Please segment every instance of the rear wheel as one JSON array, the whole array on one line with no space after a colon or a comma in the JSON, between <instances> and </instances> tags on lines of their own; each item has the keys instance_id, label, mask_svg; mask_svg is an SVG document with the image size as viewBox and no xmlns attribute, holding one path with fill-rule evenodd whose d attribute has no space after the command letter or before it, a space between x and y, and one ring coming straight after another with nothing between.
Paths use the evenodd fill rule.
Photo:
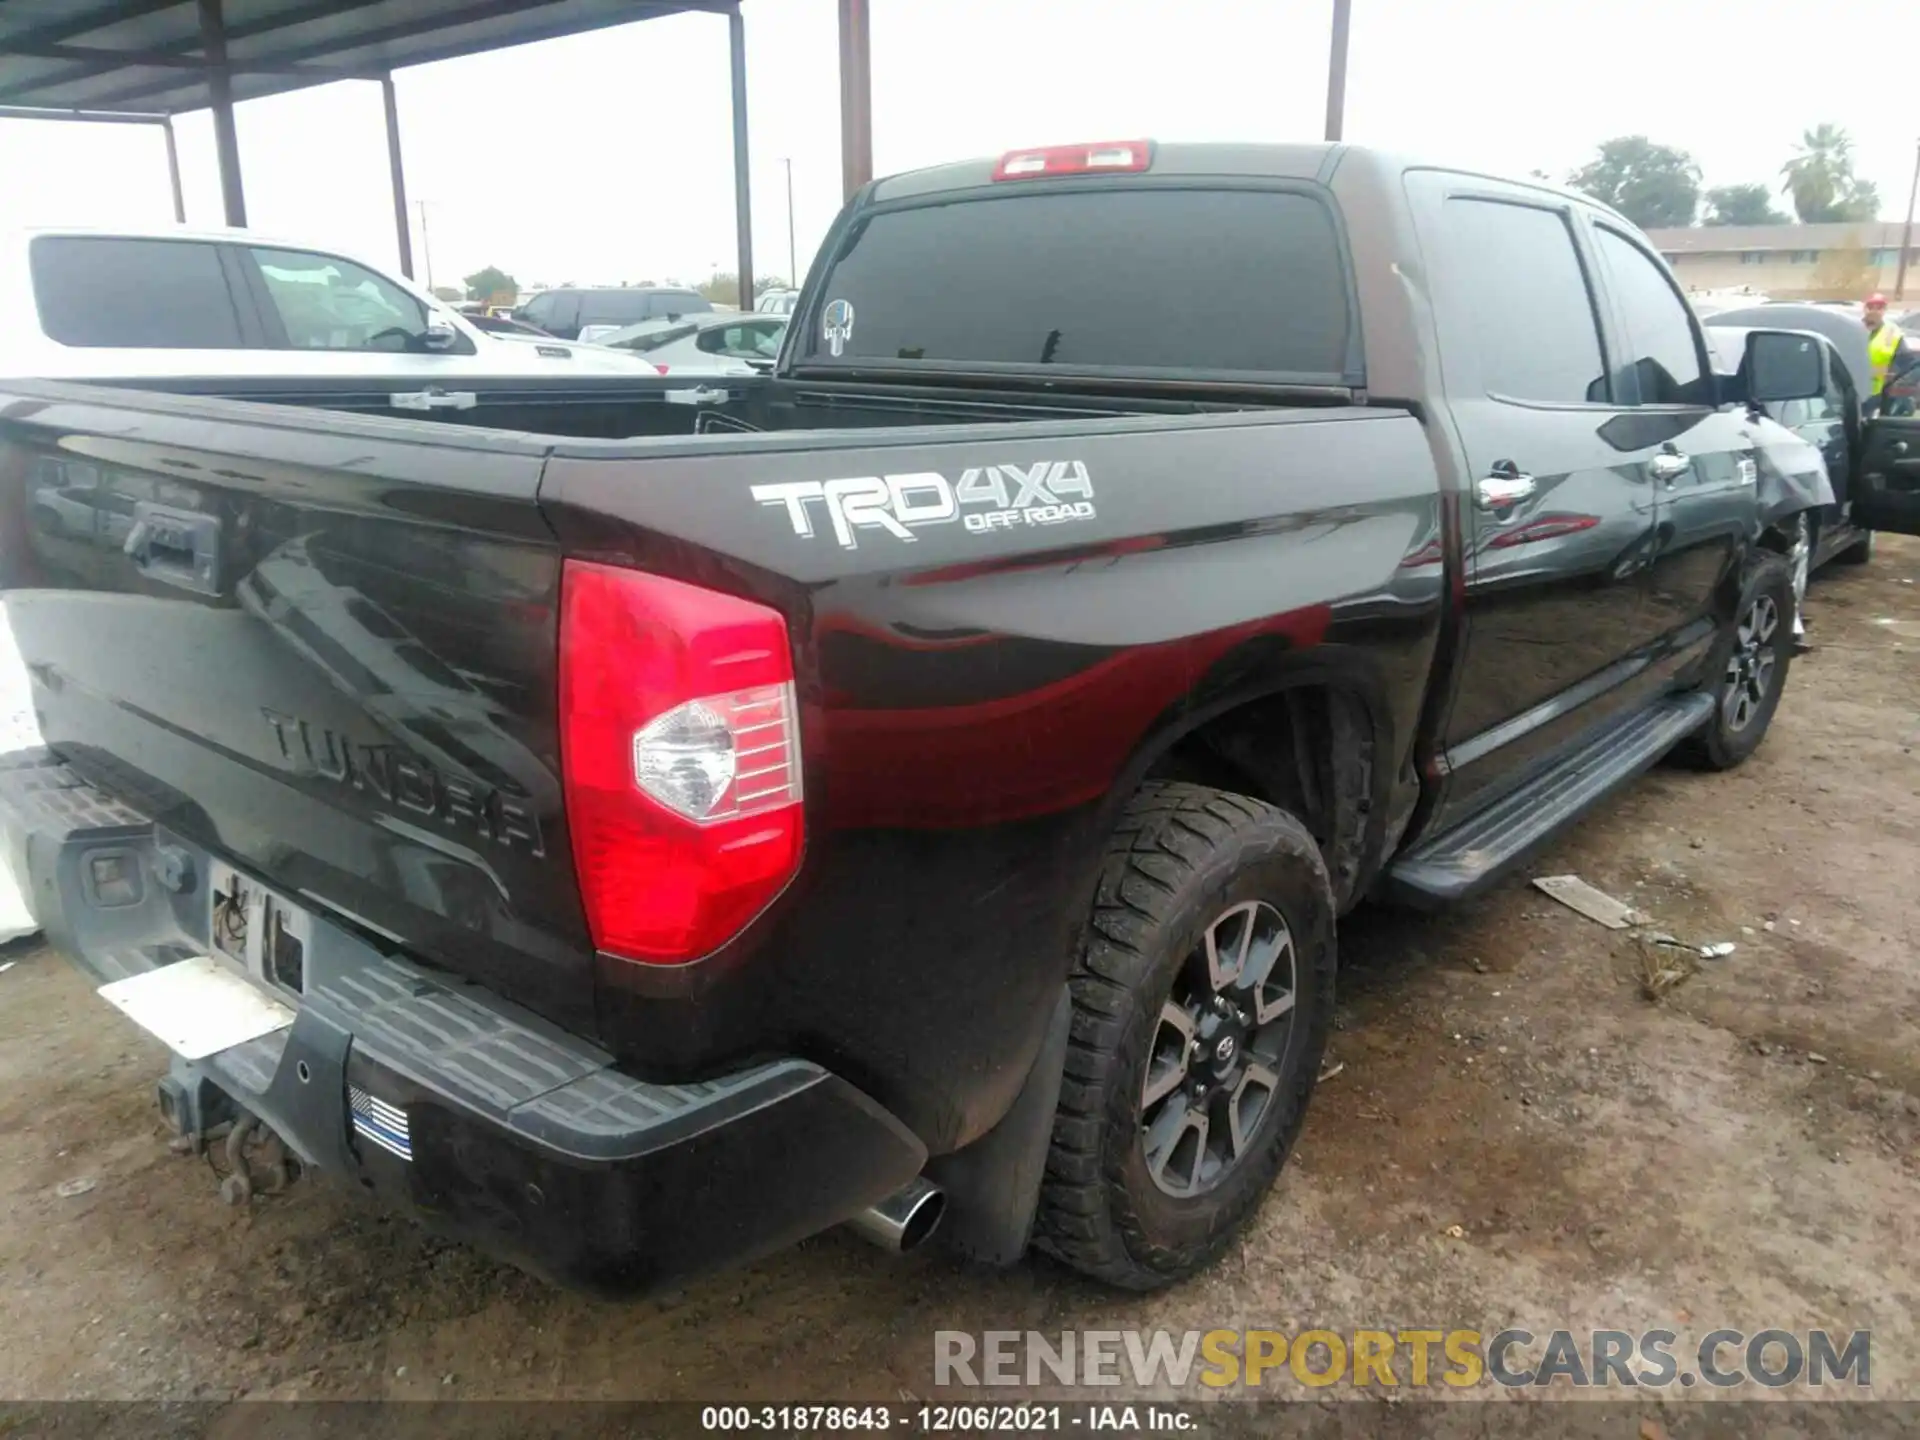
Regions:
<instances>
[{"instance_id":1,"label":"rear wheel","mask_svg":"<svg viewBox=\"0 0 1920 1440\"><path fill-rule=\"evenodd\" d=\"M1292 816L1247 797L1196 785L1155 782L1134 798L1110 845L1080 959L1072 977L1072 1038L1041 1198L1039 1244L1075 1267L1108 1283L1148 1290L1189 1276L1212 1260L1246 1224L1281 1167L1304 1118L1331 1022L1335 968L1334 903L1324 863L1312 836Z\"/></svg>"},{"instance_id":2,"label":"rear wheel","mask_svg":"<svg viewBox=\"0 0 1920 1440\"><path fill-rule=\"evenodd\" d=\"M1785 558L1767 553L1751 567L1738 604L1735 623L1715 651L1716 703L1712 722L1686 744L1684 756L1706 769L1728 769L1744 761L1761 743L1779 704L1793 653L1792 624L1794 597L1790 564Z\"/></svg>"}]
</instances>

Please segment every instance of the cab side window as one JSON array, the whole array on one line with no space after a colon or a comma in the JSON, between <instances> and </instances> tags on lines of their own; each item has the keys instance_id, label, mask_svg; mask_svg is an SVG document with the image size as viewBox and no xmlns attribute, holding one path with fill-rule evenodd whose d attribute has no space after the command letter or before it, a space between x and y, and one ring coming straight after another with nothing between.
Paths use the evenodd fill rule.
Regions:
<instances>
[{"instance_id":1,"label":"cab side window","mask_svg":"<svg viewBox=\"0 0 1920 1440\"><path fill-rule=\"evenodd\" d=\"M1626 366L1639 378L1639 404L1707 406L1714 404L1714 387L1702 357L1689 310L1663 269L1635 243L1603 224L1594 227L1597 247L1627 328Z\"/></svg>"},{"instance_id":2,"label":"cab side window","mask_svg":"<svg viewBox=\"0 0 1920 1440\"><path fill-rule=\"evenodd\" d=\"M555 333L565 329L576 330L583 322L581 314L581 298L573 293L551 295L552 305L542 320L535 322Z\"/></svg>"},{"instance_id":3,"label":"cab side window","mask_svg":"<svg viewBox=\"0 0 1920 1440\"><path fill-rule=\"evenodd\" d=\"M1497 399L1554 404L1604 403L1608 396L1599 332L1587 283L1565 216L1558 210L1504 201L1458 197L1447 200L1442 212L1449 266L1472 318L1474 360L1485 393Z\"/></svg>"},{"instance_id":4,"label":"cab side window","mask_svg":"<svg viewBox=\"0 0 1920 1440\"><path fill-rule=\"evenodd\" d=\"M393 283L355 263L334 256L280 249L252 248L248 251L257 268L286 337L283 348L301 349L401 352L422 349L427 322L426 306Z\"/></svg>"}]
</instances>

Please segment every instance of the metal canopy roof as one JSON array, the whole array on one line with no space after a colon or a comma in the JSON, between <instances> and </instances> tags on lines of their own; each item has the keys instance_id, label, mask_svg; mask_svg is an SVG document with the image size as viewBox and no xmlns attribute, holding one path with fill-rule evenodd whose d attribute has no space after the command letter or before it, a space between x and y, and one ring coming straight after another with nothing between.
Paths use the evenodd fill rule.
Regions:
<instances>
[{"instance_id":1,"label":"metal canopy roof","mask_svg":"<svg viewBox=\"0 0 1920 1440\"><path fill-rule=\"evenodd\" d=\"M232 101L248 100L348 78L376 78L393 70L687 11L732 12L731 0L222 0L209 6L206 0L0 0L0 106L171 115L216 104L202 13L212 10L216 35L222 33Z\"/></svg>"}]
</instances>

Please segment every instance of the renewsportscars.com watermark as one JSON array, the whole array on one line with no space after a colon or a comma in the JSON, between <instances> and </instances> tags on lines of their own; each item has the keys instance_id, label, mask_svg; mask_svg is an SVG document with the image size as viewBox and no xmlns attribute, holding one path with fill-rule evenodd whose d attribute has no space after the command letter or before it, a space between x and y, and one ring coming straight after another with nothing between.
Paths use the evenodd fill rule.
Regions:
<instances>
[{"instance_id":1,"label":"renewsportscars.com watermark","mask_svg":"<svg viewBox=\"0 0 1920 1440\"><path fill-rule=\"evenodd\" d=\"M934 1338L935 1386L1258 1388L1289 1379L1311 1389L1331 1386L1465 1389L1478 1386L1599 1388L1848 1386L1866 1390L1871 1385L1871 1332L1716 1329L1686 1340L1672 1330L1502 1331L1405 1329L1305 1330L1293 1334L1271 1329L1188 1331L937 1331Z\"/></svg>"}]
</instances>

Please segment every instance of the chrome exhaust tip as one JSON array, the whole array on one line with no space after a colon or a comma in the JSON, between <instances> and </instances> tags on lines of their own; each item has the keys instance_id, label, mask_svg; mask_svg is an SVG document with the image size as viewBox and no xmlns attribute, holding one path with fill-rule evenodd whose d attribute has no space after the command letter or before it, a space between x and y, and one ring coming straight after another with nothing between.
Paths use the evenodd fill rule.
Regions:
<instances>
[{"instance_id":1,"label":"chrome exhaust tip","mask_svg":"<svg viewBox=\"0 0 1920 1440\"><path fill-rule=\"evenodd\" d=\"M903 1254L915 1249L934 1233L943 1217L946 1206L946 1193L925 1179L917 1177L900 1190L849 1220L848 1226L869 1242L890 1253Z\"/></svg>"}]
</instances>

